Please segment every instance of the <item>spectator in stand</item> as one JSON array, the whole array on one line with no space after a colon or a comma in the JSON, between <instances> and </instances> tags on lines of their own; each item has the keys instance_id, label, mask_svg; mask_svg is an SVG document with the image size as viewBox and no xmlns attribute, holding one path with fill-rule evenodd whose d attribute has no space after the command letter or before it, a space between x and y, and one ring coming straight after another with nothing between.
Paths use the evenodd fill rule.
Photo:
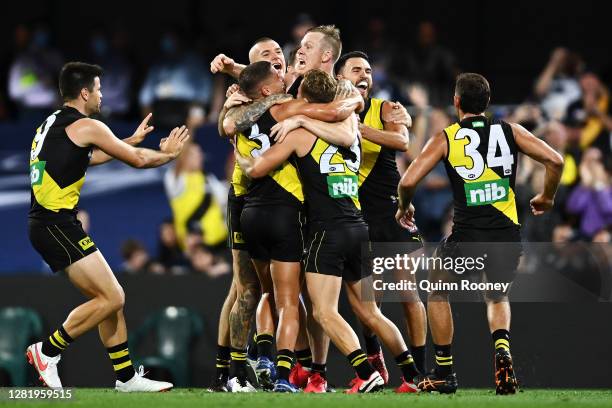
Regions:
<instances>
[{"instance_id":1,"label":"spectator in stand","mask_svg":"<svg viewBox=\"0 0 612 408\"><path fill-rule=\"evenodd\" d=\"M582 93L582 97L574 101L568 106L566 116L566 121L569 125L580 129L579 140L580 148L583 150L591 146L599 148L605 157L609 157L612 152L611 144L612 140L612 107L609 91L599 78L598 76L591 72L587 72L580 77L580 86Z\"/></svg>"},{"instance_id":2,"label":"spectator in stand","mask_svg":"<svg viewBox=\"0 0 612 408\"><path fill-rule=\"evenodd\" d=\"M132 80L131 67L125 55L125 50L127 43L127 35L124 30L119 28L113 31L112 40L108 35L106 31L102 29L97 29L92 32L90 39L90 62L101 65L104 69L104 74L103 97L104 101L101 114L106 117L112 116L117 117L121 117L127 114L130 108L132 89Z\"/></svg>"},{"instance_id":3,"label":"spectator in stand","mask_svg":"<svg viewBox=\"0 0 612 408\"><path fill-rule=\"evenodd\" d=\"M18 55L10 67L8 83L9 97L17 105L18 115L21 120L35 123L40 122L59 104L57 89L57 77L63 63L62 55L50 45L50 34L46 26L39 25L33 30L27 49Z\"/></svg>"},{"instance_id":4,"label":"spectator in stand","mask_svg":"<svg viewBox=\"0 0 612 408\"><path fill-rule=\"evenodd\" d=\"M289 55L291 51L300 47L302 39L308 30L316 26L316 24L309 14L305 13L300 13L296 19L292 27L291 32L292 37L290 41L283 45L283 52L287 60L289 59Z\"/></svg>"},{"instance_id":5,"label":"spectator in stand","mask_svg":"<svg viewBox=\"0 0 612 408\"><path fill-rule=\"evenodd\" d=\"M164 177L165 190L169 200L173 215L175 229L179 244L182 248L186 248L186 240L188 233L200 234L201 242L210 247L225 247L225 241L227 237L227 229L222 211L217 199L213 193L210 181L214 176L210 176L204 172L204 155L199 145L191 142L176 161L174 167L168 169Z\"/></svg>"},{"instance_id":6,"label":"spectator in stand","mask_svg":"<svg viewBox=\"0 0 612 408\"><path fill-rule=\"evenodd\" d=\"M546 66L538 78L536 82L534 91L536 96L541 102L542 107L547 117L551 119L562 120L569 104L580 97L580 87L578 82L578 78L584 67L584 65L579 55L562 47L554 49Z\"/></svg>"},{"instance_id":7,"label":"spectator in stand","mask_svg":"<svg viewBox=\"0 0 612 408\"><path fill-rule=\"evenodd\" d=\"M403 84L402 88L406 89L406 80L422 85L428 92L431 105L435 107L448 106L453 97L452 92L455 79L459 72L455 57L452 52L437 43L437 33L434 24L429 21L423 21L418 26L416 46L412 49L405 53L395 53L400 57L393 62L393 75Z\"/></svg>"},{"instance_id":8,"label":"spectator in stand","mask_svg":"<svg viewBox=\"0 0 612 408\"><path fill-rule=\"evenodd\" d=\"M144 115L153 112L155 125L162 128L171 128L185 122L190 130L190 134L195 134L195 130L204 123L205 113L205 107L211 102L212 90L212 80L209 71L198 56L185 49L182 36L176 30L166 30L161 37L159 45L159 62L152 66L149 70L139 96L139 101Z\"/></svg>"},{"instance_id":9,"label":"spectator in stand","mask_svg":"<svg viewBox=\"0 0 612 408\"><path fill-rule=\"evenodd\" d=\"M189 267L189 262L188 260L179 246L173 222L172 220L166 220L159 226L159 234L158 255L157 260L165 269L168 273L175 274L181 274L186 273Z\"/></svg>"},{"instance_id":10,"label":"spectator in stand","mask_svg":"<svg viewBox=\"0 0 612 408\"><path fill-rule=\"evenodd\" d=\"M590 240L598 231L612 225L612 187L610 181L610 176L606 170L602 161L602 154L600 150L596 148L590 148L585 151L579 167L580 183L570 194L567 203L567 209L570 213L575 214L580 216L580 232L585 238Z\"/></svg>"},{"instance_id":11,"label":"spectator in stand","mask_svg":"<svg viewBox=\"0 0 612 408\"><path fill-rule=\"evenodd\" d=\"M140 274L145 273L162 274L165 272L163 267L161 264L151 261L150 257L143 244L137 240L133 239L128 239L121 244L121 254L124 260L121 268L123 273L132 274Z\"/></svg>"},{"instance_id":12,"label":"spectator in stand","mask_svg":"<svg viewBox=\"0 0 612 408\"><path fill-rule=\"evenodd\" d=\"M231 269L228 263L223 258L215 256L209 248L202 244L198 244L194 249L191 258L193 270L197 273L201 273L211 278L215 278L230 273Z\"/></svg>"}]
</instances>

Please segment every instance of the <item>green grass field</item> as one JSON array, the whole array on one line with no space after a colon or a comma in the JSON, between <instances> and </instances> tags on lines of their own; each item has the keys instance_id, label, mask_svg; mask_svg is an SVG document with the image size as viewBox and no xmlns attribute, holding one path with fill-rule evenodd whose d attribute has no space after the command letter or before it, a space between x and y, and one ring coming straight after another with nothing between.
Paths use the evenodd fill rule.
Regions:
<instances>
[{"instance_id":1,"label":"green grass field","mask_svg":"<svg viewBox=\"0 0 612 408\"><path fill-rule=\"evenodd\" d=\"M320 395L304 394L295 395L266 393L248 394L233 394L209 393L202 389L177 389L167 393L155 394L122 394L106 389L74 389L74 400L67 402L46 402L36 401L30 402L0 401L0 405L26 407L39 407L45 405L68 407L156 408L177 407L215 407L272 408L277 406L295 408L322 408L326 407L343 408L359 408L366 407L389 408L396 407L400 408L413 407L423 408L432 407L440 408L451 407L487 408L500 407L612 407L612 390L527 390L513 396L496 396L492 390L469 389L460 390L456 395L420 394L395 394L390 391L375 394L357 395L345 395L341 393Z\"/></svg>"}]
</instances>

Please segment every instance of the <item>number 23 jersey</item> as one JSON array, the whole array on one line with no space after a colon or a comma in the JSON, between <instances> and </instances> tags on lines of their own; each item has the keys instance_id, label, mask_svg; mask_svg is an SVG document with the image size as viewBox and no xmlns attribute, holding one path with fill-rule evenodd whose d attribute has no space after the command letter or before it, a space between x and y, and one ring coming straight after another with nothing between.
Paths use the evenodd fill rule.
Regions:
<instances>
[{"instance_id":1,"label":"number 23 jersey","mask_svg":"<svg viewBox=\"0 0 612 408\"><path fill-rule=\"evenodd\" d=\"M484 116L476 116L467 118L444 129L448 145L448 152L444 162L453 189L454 203L454 227L482 229L492 229L519 226L514 189L517 165L518 151L510 125L504 121L490 120Z\"/></svg>"}]
</instances>

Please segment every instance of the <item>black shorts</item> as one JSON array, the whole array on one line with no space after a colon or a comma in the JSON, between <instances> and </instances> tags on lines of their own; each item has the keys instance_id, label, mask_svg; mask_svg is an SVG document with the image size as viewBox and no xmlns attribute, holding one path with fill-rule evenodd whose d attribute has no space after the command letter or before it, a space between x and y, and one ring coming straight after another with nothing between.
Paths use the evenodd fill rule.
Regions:
<instances>
[{"instance_id":1,"label":"black shorts","mask_svg":"<svg viewBox=\"0 0 612 408\"><path fill-rule=\"evenodd\" d=\"M309 226L309 231L306 249L305 271L309 272L342 277L342 279L351 282L359 281L371 274L371 268L362 268L363 257L362 252L362 244L369 242L368 228L365 223L359 223L328 225L321 225L316 222Z\"/></svg>"},{"instance_id":2,"label":"black shorts","mask_svg":"<svg viewBox=\"0 0 612 408\"><path fill-rule=\"evenodd\" d=\"M237 197L231 193L228 197L227 208L228 241L228 247L231 249L242 250L246 250L247 248L245 240L243 236L243 231L241 225L241 215L245 202L245 197L241 196Z\"/></svg>"},{"instance_id":3,"label":"black shorts","mask_svg":"<svg viewBox=\"0 0 612 408\"><path fill-rule=\"evenodd\" d=\"M518 226L498 229L479 229L457 228L441 243L438 252L441 257L469 257L473 258L484 257L484 274L488 282L510 283L514 280L522 251L520 230Z\"/></svg>"},{"instance_id":4,"label":"black shorts","mask_svg":"<svg viewBox=\"0 0 612 408\"><path fill-rule=\"evenodd\" d=\"M397 222L393 216L389 217L385 217L369 218L365 219L369 229L369 238L371 242L410 242L422 244L423 240L418 230L411 231L401 227Z\"/></svg>"},{"instance_id":5,"label":"black shorts","mask_svg":"<svg viewBox=\"0 0 612 408\"><path fill-rule=\"evenodd\" d=\"M303 231L304 219L303 213L300 209L290 206L247 206L242 210L241 222L244 237L247 243L247 249L251 258L256 260L267 261L274 260L284 262L299 262L303 259L304 249L304 235Z\"/></svg>"},{"instance_id":6,"label":"black shorts","mask_svg":"<svg viewBox=\"0 0 612 408\"><path fill-rule=\"evenodd\" d=\"M64 269L75 262L96 251L97 247L89 236L83 231L80 220L74 219L52 224L29 218L29 237L32 244L35 249L54 272Z\"/></svg>"}]
</instances>

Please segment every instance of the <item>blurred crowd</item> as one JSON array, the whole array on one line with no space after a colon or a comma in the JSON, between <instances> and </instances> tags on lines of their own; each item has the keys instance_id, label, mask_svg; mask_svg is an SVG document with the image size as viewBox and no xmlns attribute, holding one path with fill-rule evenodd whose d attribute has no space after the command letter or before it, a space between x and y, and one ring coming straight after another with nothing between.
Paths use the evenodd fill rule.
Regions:
<instances>
[{"instance_id":1,"label":"blurred crowd","mask_svg":"<svg viewBox=\"0 0 612 408\"><path fill-rule=\"evenodd\" d=\"M609 90L599 72L595 72L576 50L557 48L552 50L549 60L533 83L532 91L514 105L490 106L490 116L521 124L554 148L565 157L565 167L554 210L541 217L530 216L529 201L542 186L545 168L521 154L516 184L519 212L525 241L577 241L610 242L612 229L612 112ZM167 28L158 39L158 50L154 62L138 69L130 55L129 39L123 30L107 31L101 28L91 31L86 59L104 66L103 96L103 118L133 120L153 111L156 125L162 128L186 122L191 129L216 120L225 98L225 89L231 81L222 75L211 76L207 65L213 53L206 55L189 45L183 32L175 28ZM204 153L194 144L168 171L164 182L173 217L159 225L159 250L151 255L139 240L129 239L121 244L125 273L186 273L194 270L212 277L230 272L229 255L225 248L224 193L227 183L208 176L203 167ZM350 50L359 49L369 53L373 70L373 96L406 104L413 118L410 150L397 156L400 171L404 170L431 137L456 120L454 111L450 106L454 80L462 68L453 52L438 41L435 25L428 21L421 22L416 29L416 37L404 44L388 40L384 19L372 17L361 37L350 38ZM6 92L0 96L0 120L40 120L58 103L56 77L65 59L53 44L51 33L45 25L17 25L14 35L14 53L6 74ZM416 221L428 241L438 240L449 232L452 225L452 195L444 167L441 163L423 182L415 199ZM298 16L283 49L287 55L294 49L306 31L317 24L309 15ZM232 167L229 155L227 181Z\"/></svg>"}]
</instances>

